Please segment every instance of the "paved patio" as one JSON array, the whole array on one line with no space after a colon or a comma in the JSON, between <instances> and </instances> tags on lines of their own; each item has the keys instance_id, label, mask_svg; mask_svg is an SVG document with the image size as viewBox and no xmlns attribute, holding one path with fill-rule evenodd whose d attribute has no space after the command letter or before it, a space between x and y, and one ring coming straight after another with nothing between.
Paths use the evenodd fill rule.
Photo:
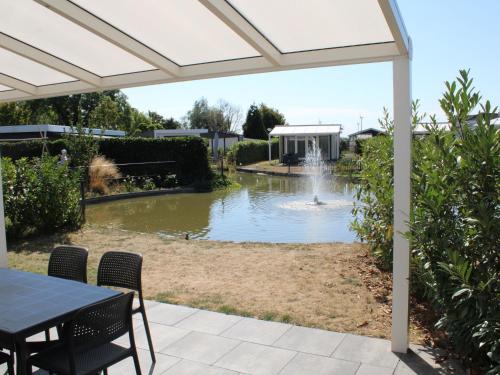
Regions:
<instances>
[{"instance_id":1,"label":"paved patio","mask_svg":"<svg viewBox=\"0 0 500 375\"><path fill-rule=\"evenodd\" d=\"M139 315L134 318L136 343L138 348L142 372L149 375L235 375L239 374L258 375L388 375L424 374L464 374L460 370L442 367L434 362L433 353L421 347L413 347L413 352L407 355L396 355L390 351L390 342L386 340L339 333L229 315L175 305L147 301L147 312L150 322L157 360L156 365L152 367L142 321ZM109 375L135 374L132 360L126 360L109 369ZM117 342L127 345L129 339L121 338ZM42 375L41 370L34 373Z\"/></svg>"}]
</instances>

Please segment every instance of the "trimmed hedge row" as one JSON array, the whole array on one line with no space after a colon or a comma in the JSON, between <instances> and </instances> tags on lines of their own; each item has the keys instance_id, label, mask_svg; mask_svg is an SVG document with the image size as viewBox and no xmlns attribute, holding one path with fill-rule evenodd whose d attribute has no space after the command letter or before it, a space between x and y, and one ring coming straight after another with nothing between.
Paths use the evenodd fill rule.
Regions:
<instances>
[{"instance_id":1,"label":"trimmed hedge row","mask_svg":"<svg viewBox=\"0 0 500 375\"><path fill-rule=\"evenodd\" d=\"M107 138L98 140L99 153L118 164L131 163L169 161L175 161L175 163L163 163L123 166L119 166L122 175L140 175L161 175L176 174L178 182L184 185L203 180L210 179L211 173L209 166L207 146L205 141L201 138L195 137L178 137L174 138L153 139L145 138ZM0 143L2 155L16 160L25 157L38 157L42 156L43 143L39 141L28 141L15 143ZM65 139L53 140L45 143L50 155L58 155L63 148L67 148L70 158L72 153L71 147Z\"/></svg>"},{"instance_id":2,"label":"trimmed hedge row","mask_svg":"<svg viewBox=\"0 0 500 375\"><path fill-rule=\"evenodd\" d=\"M268 160L268 141L262 140L256 140L254 141L246 141L238 142L231 146L228 152L228 161L233 164L240 165L244 165L266 160ZM271 142L271 151L272 159L277 159L279 156L279 144L277 139L273 139Z\"/></svg>"}]
</instances>

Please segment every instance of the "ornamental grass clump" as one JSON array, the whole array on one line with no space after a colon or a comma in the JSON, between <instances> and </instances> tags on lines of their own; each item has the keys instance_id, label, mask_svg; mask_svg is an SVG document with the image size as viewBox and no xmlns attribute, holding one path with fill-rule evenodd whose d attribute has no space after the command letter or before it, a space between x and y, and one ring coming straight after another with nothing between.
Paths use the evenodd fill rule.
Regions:
<instances>
[{"instance_id":1,"label":"ornamental grass clump","mask_svg":"<svg viewBox=\"0 0 500 375\"><path fill-rule=\"evenodd\" d=\"M446 91L439 104L449 119L450 128L441 128L433 116L426 127L429 134L422 138L414 138L413 148L411 232L407 234L411 241L412 253L412 294L428 299L440 317L436 323L437 327L445 330L455 350L460 354L467 366L491 374L500 374L500 141L500 130L491 122L498 111L487 100L482 106L480 94L473 87L467 71L461 71L456 83L446 83ZM383 124L388 124L389 136L372 138L364 145L362 161L362 181L357 193L359 201L354 211L357 215L353 225L359 236L366 241L382 265L389 269L392 265L393 215L393 177L392 122L386 114ZM421 122L421 118L416 114L414 123Z\"/></svg>"},{"instance_id":2,"label":"ornamental grass clump","mask_svg":"<svg viewBox=\"0 0 500 375\"><path fill-rule=\"evenodd\" d=\"M114 184L121 176L118 168L114 162L108 159L103 156L95 156L92 160L89 166L89 190L96 193L103 194L108 194L110 190L110 186Z\"/></svg>"}]
</instances>

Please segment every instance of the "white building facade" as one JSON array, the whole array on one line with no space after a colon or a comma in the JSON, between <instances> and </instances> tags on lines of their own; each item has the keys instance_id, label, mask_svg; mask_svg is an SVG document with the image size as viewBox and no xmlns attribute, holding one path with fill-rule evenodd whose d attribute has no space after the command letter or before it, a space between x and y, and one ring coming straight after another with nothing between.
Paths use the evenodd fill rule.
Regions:
<instances>
[{"instance_id":1,"label":"white building facade","mask_svg":"<svg viewBox=\"0 0 500 375\"><path fill-rule=\"evenodd\" d=\"M304 159L309 150L316 144L320 148L322 157L326 161L339 159L340 155L340 141L341 125L336 124L334 125L304 125L282 126L276 126L270 133L270 137L279 137L279 159L283 162L283 156L287 154L296 154L299 160Z\"/></svg>"}]
</instances>

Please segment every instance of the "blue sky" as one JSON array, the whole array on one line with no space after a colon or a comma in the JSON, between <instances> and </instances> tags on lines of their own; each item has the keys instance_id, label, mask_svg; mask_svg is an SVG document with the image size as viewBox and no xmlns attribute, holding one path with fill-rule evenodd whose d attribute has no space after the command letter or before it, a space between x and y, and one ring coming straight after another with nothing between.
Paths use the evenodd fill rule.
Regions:
<instances>
[{"instance_id":1,"label":"blue sky","mask_svg":"<svg viewBox=\"0 0 500 375\"><path fill-rule=\"evenodd\" d=\"M290 124L341 123L344 127L344 135L356 131L360 116L364 116L363 127L376 127L383 107L392 108L392 71L390 63L371 64L260 74L143 87L124 90L132 105L143 111L154 110L166 116L178 119L183 117L197 98L206 97L211 105L222 98L241 108L245 115L250 104L263 102L280 110ZM500 50L498 46L500 34L499 20L500 0L398 0L398 4L414 46L413 67L413 97L421 100L423 112L438 114L438 119L444 119L438 103L444 89L444 81L454 79L460 68L470 68L476 86L481 92L484 99L490 99L493 104L500 105Z\"/></svg>"}]
</instances>

